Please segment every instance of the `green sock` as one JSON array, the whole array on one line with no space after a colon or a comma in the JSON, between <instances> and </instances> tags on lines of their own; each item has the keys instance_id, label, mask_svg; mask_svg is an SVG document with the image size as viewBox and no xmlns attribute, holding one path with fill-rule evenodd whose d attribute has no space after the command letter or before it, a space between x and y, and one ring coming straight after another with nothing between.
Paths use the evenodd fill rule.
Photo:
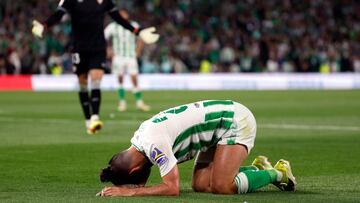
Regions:
<instances>
[{"instance_id":1,"label":"green sock","mask_svg":"<svg viewBox=\"0 0 360 203\"><path fill-rule=\"evenodd\" d=\"M253 170L257 171L258 169L258 168L252 165L248 166L241 166L239 170L239 172L243 172L249 170Z\"/></svg>"},{"instance_id":2,"label":"green sock","mask_svg":"<svg viewBox=\"0 0 360 203\"><path fill-rule=\"evenodd\" d=\"M140 91L134 91L133 93L135 97L136 101L142 100L142 95Z\"/></svg>"},{"instance_id":3,"label":"green sock","mask_svg":"<svg viewBox=\"0 0 360 203\"><path fill-rule=\"evenodd\" d=\"M239 173L235 178L235 182L238 189L238 193L248 193L272 183L276 182L277 176L277 172L273 169L269 170L260 170L256 171L252 170L247 170Z\"/></svg>"},{"instance_id":4,"label":"green sock","mask_svg":"<svg viewBox=\"0 0 360 203\"><path fill-rule=\"evenodd\" d=\"M119 87L117 91L118 95L118 96L120 100L124 100L125 98L125 91L123 87L120 87L120 89Z\"/></svg>"}]
</instances>

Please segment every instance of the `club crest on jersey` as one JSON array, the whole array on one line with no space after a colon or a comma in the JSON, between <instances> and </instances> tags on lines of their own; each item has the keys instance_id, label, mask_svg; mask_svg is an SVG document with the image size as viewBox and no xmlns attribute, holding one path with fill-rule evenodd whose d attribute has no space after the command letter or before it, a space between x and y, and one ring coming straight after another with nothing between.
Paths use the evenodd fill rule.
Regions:
<instances>
[{"instance_id":1,"label":"club crest on jersey","mask_svg":"<svg viewBox=\"0 0 360 203\"><path fill-rule=\"evenodd\" d=\"M168 159L167 159L166 155L162 152L156 147L155 147L152 152L151 155L151 159L159 166L163 165Z\"/></svg>"},{"instance_id":2,"label":"club crest on jersey","mask_svg":"<svg viewBox=\"0 0 360 203\"><path fill-rule=\"evenodd\" d=\"M102 4L103 0L97 0L98 4Z\"/></svg>"}]
</instances>

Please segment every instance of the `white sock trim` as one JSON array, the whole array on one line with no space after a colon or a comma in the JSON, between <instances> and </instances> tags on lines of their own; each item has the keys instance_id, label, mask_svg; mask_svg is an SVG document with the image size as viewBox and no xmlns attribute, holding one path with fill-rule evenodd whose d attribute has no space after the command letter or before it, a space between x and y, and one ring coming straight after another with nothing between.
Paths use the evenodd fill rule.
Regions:
<instances>
[{"instance_id":1,"label":"white sock trim","mask_svg":"<svg viewBox=\"0 0 360 203\"><path fill-rule=\"evenodd\" d=\"M89 128L90 124L90 119L85 121L86 128Z\"/></svg>"},{"instance_id":2,"label":"white sock trim","mask_svg":"<svg viewBox=\"0 0 360 203\"><path fill-rule=\"evenodd\" d=\"M88 92L88 86L86 85L80 84L79 87L79 91L82 92Z\"/></svg>"},{"instance_id":3,"label":"white sock trim","mask_svg":"<svg viewBox=\"0 0 360 203\"><path fill-rule=\"evenodd\" d=\"M133 95L134 94L140 91L140 89L136 87L135 86L132 90Z\"/></svg>"},{"instance_id":4,"label":"white sock trim","mask_svg":"<svg viewBox=\"0 0 360 203\"><path fill-rule=\"evenodd\" d=\"M283 177L283 173L275 169L275 170L277 174L277 182L281 182Z\"/></svg>"},{"instance_id":5,"label":"white sock trim","mask_svg":"<svg viewBox=\"0 0 360 203\"><path fill-rule=\"evenodd\" d=\"M94 79L96 80L91 80L90 82L91 90L101 89L100 88L101 84L101 80L99 79Z\"/></svg>"},{"instance_id":6,"label":"white sock trim","mask_svg":"<svg viewBox=\"0 0 360 203\"><path fill-rule=\"evenodd\" d=\"M98 121L100 119L99 116L100 115L94 114L92 115L90 120L93 121Z\"/></svg>"},{"instance_id":7,"label":"white sock trim","mask_svg":"<svg viewBox=\"0 0 360 203\"><path fill-rule=\"evenodd\" d=\"M235 178L235 182L238 189L238 194L242 194L247 193L248 189L248 179L246 175L247 174L245 174L241 172L240 173L239 172Z\"/></svg>"}]
</instances>

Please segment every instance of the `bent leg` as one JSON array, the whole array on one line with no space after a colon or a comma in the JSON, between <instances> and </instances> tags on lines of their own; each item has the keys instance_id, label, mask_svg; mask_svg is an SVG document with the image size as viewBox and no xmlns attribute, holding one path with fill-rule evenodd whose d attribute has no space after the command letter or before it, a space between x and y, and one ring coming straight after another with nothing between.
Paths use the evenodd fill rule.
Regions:
<instances>
[{"instance_id":1,"label":"bent leg","mask_svg":"<svg viewBox=\"0 0 360 203\"><path fill-rule=\"evenodd\" d=\"M208 164L200 163L196 165L195 164L194 173L193 171L192 187L195 192L211 192L210 183L210 178L212 167L212 163Z\"/></svg>"},{"instance_id":2,"label":"bent leg","mask_svg":"<svg viewBox=\"0 0 360 203\"><path fill-rule=\"evenodd\" d=\"M236 144L238 145L218 145L215 152L214 158L210 180L210 184L211 192L218 194L232 194L237 193L237 186L235 182L235 177L239 172L240 167L242 163L246 160L247 156L248 156L247 149L244 145Z\"/></svg>"},{"instance_id":3,"label":"bent leg","mask_svg":"<svg viewBox=\"0 0 360 203\"><path fill-rule=\"evenodd\" d=\"M203 152L199 152L199 153L196 158L193 172L192 181L192 187L195 192L211 192L210 183L213 161L214 153L215 155L216 146L209 148L207 151Z\"/></svg>"},{"instance_id":4,"label":"bent leg","mask_svg":"<svg viewBox=\"0 0 360 203\"><path fill-rule=\"evenodd\" d=\"M273 183L277 182L277 172L274 169L270 170L257 170L259 171L253 170L248 170L238 173L235 178L235 182L237 187L237 193L246 193L251 192L257 189L265 186L271 183Z\"/></svg>"}]
</instances>

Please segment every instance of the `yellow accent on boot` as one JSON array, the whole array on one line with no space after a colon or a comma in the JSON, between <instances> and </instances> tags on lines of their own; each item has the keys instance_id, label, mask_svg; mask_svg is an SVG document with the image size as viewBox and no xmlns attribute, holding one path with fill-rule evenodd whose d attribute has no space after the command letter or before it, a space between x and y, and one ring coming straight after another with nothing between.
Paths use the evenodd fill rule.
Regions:
<instances>
[{"instance_id":1,"label":"yellow accent on boot","mask_svg":"<svg viewBox=\"0 0 360 203\"><path fill-rule=\"evenodd\" d=\"M273 184L276 186L281 190L284 191L295 191L297 183L291 169L290 162L286 160L282 159L280 159L276 164L274 167L274 169L275 169L283 174L283 176L281 182L275 183Z\"/></svg>"},{"instance_id":2,"label":"yellow accent on boot","mask_svg":"<svg viewBox=\"0 0 360 203\"><path fill-rule=\"evenodd\" d=\"M256 167L260 170L268 170L273 169L273 165L272 167L271 163L266 156L260 156L262 155L258 156L257 156L252 163L252 165Z\"/></svg>"},{"instance_id":3,"label":"yellow accent on boot","mask_svg":"<svg viewBox=\"0 0 360 203\"><path fill-rule=\"evenodd\" d=\"M91 121L88 129L87 130L88 134L92 135L93 134L97 133L98 131L102 129L103 125L103 122L99 120L93 120L95 121Z\"/></svg>"}]
</instances>

